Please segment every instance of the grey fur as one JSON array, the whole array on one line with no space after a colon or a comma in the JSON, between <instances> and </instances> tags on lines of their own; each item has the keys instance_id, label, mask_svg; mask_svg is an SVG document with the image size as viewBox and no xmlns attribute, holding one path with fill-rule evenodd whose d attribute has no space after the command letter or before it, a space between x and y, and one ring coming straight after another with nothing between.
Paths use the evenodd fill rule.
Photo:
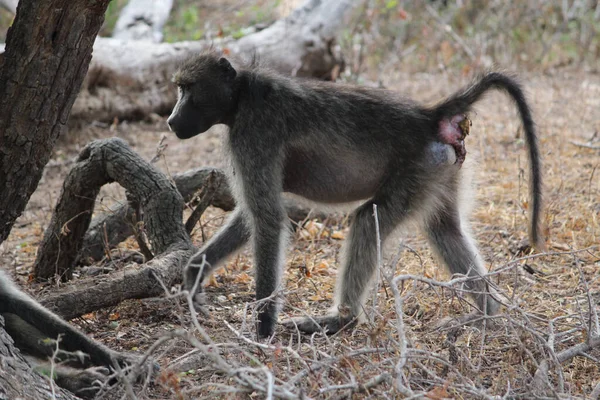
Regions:
<instances>
[{"instance_id":1,"label":"grey fur","mask_svg":"<svg viewBox=\"0 0 600 400\"><path fill-rule=\"evenodd\" d=\"M486 272L457 206L458 192L462 171L453 148L439 136L440 121L468 111L471 104L490 88L507 89L521 110L528 109L520 90L515 82L502 74L490 74L437 107L423 107L390 91L279 76L255 65L236 71L226 59L213 51L188 60L173 78L180 88L180 99L168 120L170 128L181 138L190 138L221 122L230 128L224 144L231 163L230 176L238 208L224 228L191 259L184 275L186 288L191 289L205 257L211 266L204 267L201 281L227 256L252 238L255 254L257 299L269 298L280 285L286 217L281 202L281 192L287 191L321 203L344 203L367 200L353 214L353 224L344 251L344 261L338 276L336 292L336 307L332 315L315 319L317 324L308 319L297 322L300 329L309 332L324 328L332 333L351 323L359 315L376 268L376 246L373 204L377 204L381 236L384 241L394 229L409 218L419 217L423 222L431 242L452 272L477 277L466 286L473 290L477 306L491 314L498 310L498 304L492 297L486 283L478 278ZM277 317L277 303L273 298L259 314L258 331L260 336L272 335ZM536 140L528 142L537 162L532 168L540 167ZM529 137L535 138L532 122L528 119ZM534 203L540 205L539 191L534 191ZM539 179L541 171L533 170L531 175Z\"/></svg>"}]
</instances>

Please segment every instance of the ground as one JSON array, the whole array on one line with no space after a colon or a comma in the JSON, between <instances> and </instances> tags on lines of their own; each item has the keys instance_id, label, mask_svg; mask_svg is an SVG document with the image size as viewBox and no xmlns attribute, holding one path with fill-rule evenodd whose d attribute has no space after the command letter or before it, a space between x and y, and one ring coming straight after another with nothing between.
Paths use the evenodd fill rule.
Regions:
<instances>
[{"instance_id":1,"label":"ground","mask_svg":"<svg viewBox=\"0 0 600 400\"><path fill-rule=\"evenodd\" d=\"M468 159L477 161L474 176L472 227L489 270L504 271L496 277L498 285L519 309L504 310L515 321L527 321L526 329L505 321L494 329L465 328L456 333L431 329L444 316L457 315L468 308L452 293L408 280L401 286L404 303L403 317L409 347L415 349L405 369L413 390L428 390L432 398L479 395L478 389L500 395L509 390L525 394L527 381L537 369L534 359L543 359L537 333L548 331L548 319L564 316L556 321L555 331L568 332L556 340L556 352L584 341L587 310L586 284L594 306L599 301L597 271L600 266L600 188L599 180L600 150L577 145L595 140L595 147L600 146L600 75L561 71L545 75L525 72L520 75L533 108L539 134L545 182L545 222L549 255L509 263L527 254L520 252L527 237L528 215L527 157L518 118L511 103L502 94L493 94L477 105L470 136L467 140ZM280 328L270 347L243 346L256 358L253 362L237 348L242 344L233 330L242 331L244 337L254 341L254 328L245 304L253 300L252 262L248 250L228 262L215 276L208 288L209 318L200 317L200 323L229 362L254 366L266 364L277 378L294 384L311 397L335 397L349 393L348 388L393 371L402 345L397 333L393 294L386 283L379 284L376 307L367 306L368 322L352 332L327 337L298 337ZM184 142L167 131L164 117L148 122L92 125L66 133L57 146L52 159L23 216L17 221L8 240L0 248L0 263L14 271L19 283L37 298L53 290L53 286L28 283L28 276L39 244L72 159L89 140L119 135L148 160L153 157L162 135L167 148L158 164L168 175L202 165L223 166L219 139L224 133L217 129ZM286 297L281 319L306 313L321 314L330 306L340 246L348 228L343 214L326 221L311 221L293 235L286 265ZM185 304L170 299L130 300L117 307L93 313L72 321L87 333L116 350L145 351L159 336L182 328L194 332ZM193 348L181 337L160 348L159 361L163 370L162 383L148 388L141 398L173 398L221 393L223 383L235 386L234 378L221 376L204 357L181 361L177 359ZM395 274L410 274L445 281L450 278L433 256L419 231L410 227L387 243L386 267L395 253L401 251ZM406 74L387 70L385 85L424 102L434 102L469 81L468 77L445 74ZM565 392L579 396L588 395L600 378L597 351L563 364ZM209 238L222 223L226 213L209 208L194 235L194 242L200 247L203 235ZM96 209L97 215L124 198L120 190L112 185L104 189ZM360 396L394 396L391 381L373 387ZM449 366L431 359L432 352L451 362ZM295 360L288 344L306 359L302 362ZM134 241L127 241L120 249L136 248ZM168 370L188 372L168 376ZM310 364L310 371L293 376L306 368Z\"/></svg>"}]
</instances>

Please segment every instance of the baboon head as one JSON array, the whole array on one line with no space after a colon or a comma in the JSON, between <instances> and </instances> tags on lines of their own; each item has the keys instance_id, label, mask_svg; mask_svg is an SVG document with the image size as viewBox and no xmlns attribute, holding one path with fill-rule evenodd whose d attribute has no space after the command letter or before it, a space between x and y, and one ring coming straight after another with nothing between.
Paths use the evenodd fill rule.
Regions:
<instances>
[{"instance_id":1,"label":"baboon head","mask_svg":"<svg viewBox=\"0 0 600 400\"><path fill-rule=\"evenodd\" d=\"M167 122L171 130L181 139L187 139L206 131L214 125L222 123L228 124L234 108L234 84L237 73L228 60L215 53L211 52L196 56L186 61L174 75L173 80L178 86L178 100Z\"/></svg>"}]
</instances>

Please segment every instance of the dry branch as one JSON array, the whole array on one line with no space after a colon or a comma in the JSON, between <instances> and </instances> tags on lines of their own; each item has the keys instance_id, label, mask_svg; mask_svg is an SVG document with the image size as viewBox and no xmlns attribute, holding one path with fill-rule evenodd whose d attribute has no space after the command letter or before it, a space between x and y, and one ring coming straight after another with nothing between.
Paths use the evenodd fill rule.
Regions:
<instances>
[{"instance_id":1,"label":"dry branch","mask_svg":"<svg viewBox=\"0 0 600 400\"><path fill-rule=\"evenodd\" d=\"M130 149L123 140L113 139L95 141L86 146L79 156L75 165L67 177L50 223L43 238L34 267L34 274L40 278L49 278L57 274L63 279L70 279L74 262L83 243L85 233L89 225L96 197L102 185L112 182L117 182L127 190L129 196L134 199L144 211L144 224L155 255L178 249L192 250L193 246L182 224L183 200L173 183L163 174Z\"/></svg>"},{"instance_id":2,"label":"dry branch","mask_svg":"<svg viewBox=\"0 0 600 400\"><path fill-rule=\"evenodd\" d=\"M0 0L0 7L1 7L10 12L15 15L17 9L18 1L19 0Z\"/></svg>"},{"instance_id":3,"label":"dry branch","mask_svg":"<svg viewBox=\"0 0 600 400\"><path fill-rule=\"evenodd\" d=\"M143 40L157 43L162 42L163 38L162 30L169 16L173 4L173 0L130 0L121 12L114 28L113 37L117 39L128 40Z\"/></svg>"},{"instance_id":4,"label":"dry branch","mask_svg":"<svg viewBox=\"0 0 600 400\"><path fill-rule=\"evenodd\" d=\"M190 235L197 224L200 220L201 216L211 203L212 200L218 188L223 182L223 179L219 182L215 182L215 174L213 174L208 177L205 187L202 190L201 196L199 202L194 209L192 213L185 223L185 229Z\"/></svg>"},{"instance_id":5,"label":"dry branch","mask_svg":"<svg viewBox=\"0 0 600 400\"><path fill-rule=\"evenodd\" d=\"M100 216L93 220L88 231L85 236L79 259L85 262L92 261L98 261L104 257L106 249L111 249L134 234L134 211L128 204L124 204L110 213ZM216 191L210 198L210 205L217 207L225 211L231 211L235 206L235 202L231 194L225 175L221 170L210 167L204 167L174 175L173 180L178 190L186 202L190 201L198 191L204 188L209 177L213 176ZM305 207L290 199L284 199L284 204L290 219L296 222L304 221L307 217L325 219L327 214L320 212L314 212L309 208Z\"/></svg>"},{"instance_id":6,"label":"dry branch","mask_svg":"<svg viewBox=\"0 0 600 400\"><path fill-rule=\"evenodd\" d=\"M595 150L600 150L600 145L595 145L590 142L591 143L584 143L573 141L568 141L572 144L576 146L590 149Z\"/></svg>"},{"instance_id":7,"label":"dry branch","mask_svg":"<svg viewBox=\"0 0 600 400\"><path fill-rule=\"evenodd\" d=\"M157 278L170 288L181 280L183 266L194 252L194 248L183 248L164 253L156 257L147 264L140 265L134 264L127 267L127 271L114 277L101 278L95 277L78 281L75 289L71 288L55 293L45 298L40 303L52 310L66 319L71 319L99 309L114 306L127 299L139 299L159 296L165 292Z\"/></svg>"},{"instance_id":8,"label":"dry branch","mask_svg":"<svg viewBox=\"0 0 600 400\"><path fill-rule=\"evenodd\" d=\"M600 337L596 336L589 339L585 342L576 345L560 352L556 354L556 361L559 363L563 363L570 360L576 356L580 356L591 350L600 346ZM539 395L546 393L552 386L548 380L549 364L548 360L543 360L535 373L532 385L536 393Z\"/></svg>"},{"instance_id":9,"label":"dry branch","mask_svg":"<svg viewBox=\"0 0 600 400\"><path fill-rule=\"evenodd\" d=\"M102 308L115 305L128 298L145 298L159 295L164 292L161 282L169 287L175 284L181 277L182 267L195 250L182 223L183 199L170 179L134 152L121 139L96 140L85 147L65 181L61 195L39 251L34 270L39 277L51 277L55 272L64 277L69 277L77 252L83 242L84 234L88 227L96 195L103 184L116 181L126 189L130 198L144 211L144 226L156 258L141 266L130 266L125 273L116 277L94 278L78 282L77 288L53 294L41 303L68 319Z\"/></svg>"},{"instance_id":10,"label":"dry branch","mask_svg":"<svg viewBox=\"0 0 600 400\"><path fill-rule=\"evenodd\" d=\"M85 236L79 256L80 260L100 260L105 256L105 249L111 249L134 234L134 211L127 202L110 213L97 217L91 224ZM173 180L180 194L186 202L192 199L196 192L204 187L206 180L213 174L216 182L225 182L225 177L222 171L214 168L200 168L173 176ZM211 202L212 205L228 211L233 209L235 204L226 184L219 184Z\"/></svg>"}]
</instances>

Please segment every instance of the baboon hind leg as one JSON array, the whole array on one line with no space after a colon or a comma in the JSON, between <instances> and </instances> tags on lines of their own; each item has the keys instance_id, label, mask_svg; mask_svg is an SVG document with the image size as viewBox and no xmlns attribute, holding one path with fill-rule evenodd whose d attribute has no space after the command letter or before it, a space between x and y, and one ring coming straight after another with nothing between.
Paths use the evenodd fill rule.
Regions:
<instances>
[{"instance_id":1,"label":"baboon hind leg","mask_svg":"<svg viewBox=\"0 0 600 400\"><path fill-rule=\"evenodd\" d=\"M296 328L307 333L319 332L323 328L327 333L332 334L345 327L353 326L363 311L363 305L373 281L377 266L377 236L373 204L377 205L380 238L383 243L392 231L405 220L411 209L411 205L420 199L418 187L410 187L408 182L401 175L395 179L390 179L375 197L358 208L354 213L354 217L349 236L344 246L342 267L338 272L336 287L335 303L331 313L327 316L308 318L295 318L284 323L287 328Z\"/></svg>"},{"instance_id":2,"label":"baboon hind leg","mask_svg":"<svg viewBox=\"0 0 600 400\"><path fill-rule=\"evenodd\" d=\"M425 228L428 238L434 249L447 266L452 274L461 274L473 278L465 283L466 289L474 299L479 310L484 313L490 315L496 314L500 305L493 297L493 290L483 276L487 273L483 264L482 258L477 249L464 220L462 220L457 203L446 200L442 206L428 217L425 224Z\"/></svg>"}]
</instances>

